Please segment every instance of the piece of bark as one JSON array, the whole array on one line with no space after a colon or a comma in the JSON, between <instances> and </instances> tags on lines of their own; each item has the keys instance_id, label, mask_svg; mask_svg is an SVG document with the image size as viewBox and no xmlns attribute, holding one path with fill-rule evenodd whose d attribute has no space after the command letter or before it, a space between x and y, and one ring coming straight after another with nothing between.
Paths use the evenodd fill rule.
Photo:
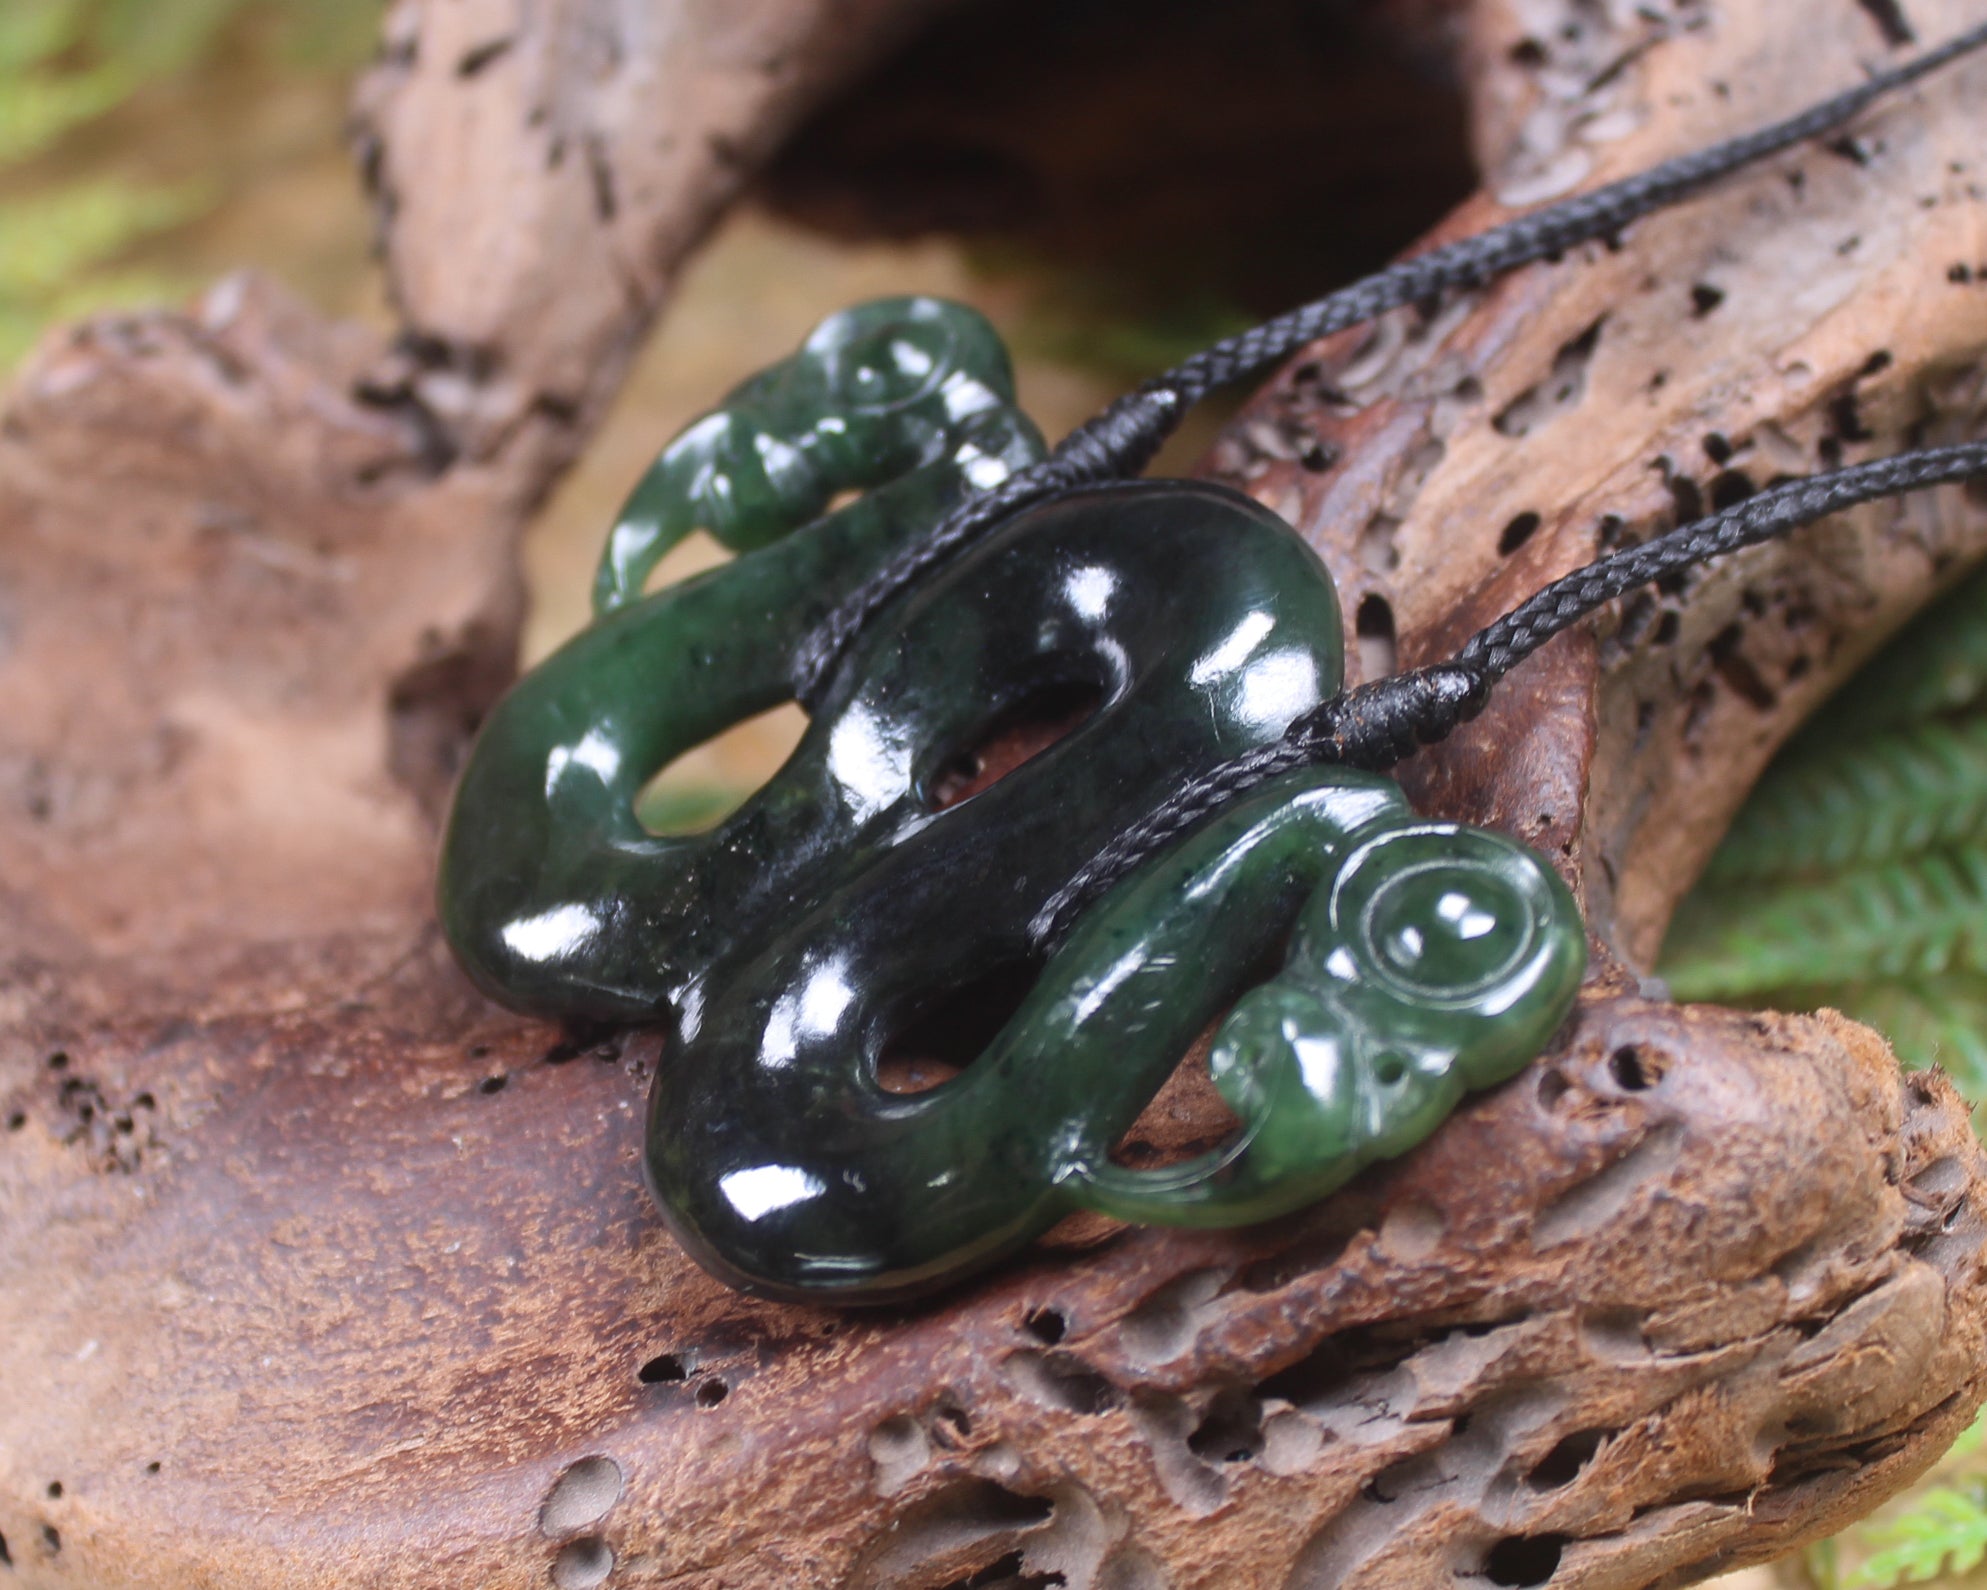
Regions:
<instances>
[{"instance_id":1,"label":"piece of bark","mask_svg":"<svg viewBox=\"0 0 1987 1590\"><path fill-rule=\"evenodd\" d=\"M799 117L917 23L945 12L959 0L677 0L667 3L395 0L380 61L362 85L353 136L380 219L390 287L404 333L373 381L427 417L450 450L479 463L500 459L525 489L538 492L595 429L680 263Z\"/></svg>"},{"instance_id":2,"label":"piece of bark","mask_svg":"<svg viewBox=\"0 0 1987 1590\"><path fill-rule=\"evenodd\" d=\"M732 1295L682 1259L639 1187L640 1095L658 1040L563 1035L484 1005L450 971L427 918L430 823L462 733L499 675L517 598L508 549L520 515L612 384L596 369L562 441L529 414L567 351L515 291L464 284L448 346L502 345L450 405L431 365L395 385L376 350L251 285L223 288L193 317L111 322L47 346L0 419L0 957L0 1343L0 1536L24 1585L939 1586L1660 1586L1763 1558L1867 1508L1920 1472L1987 1390L1987 1181L1962 1105L1941 1078L1905 1079L1869 1032L1839 1019L1674 1008L1635 989L1664 917L1772 744L1884 631L1987 545L1987 510L1957 491L1851 516L1554 644L1511 678L1482 722L1403 771L1429 809L1503 824L1549 850L1582 894L1601 959L1577 1016L1550 1055L1409 1155L1304 1216L1246 1233L1076 1232L926 1308L851 1315ZM1238 420L1212 466L1297 521L1333 563L1370 662L1431 656L1605 539L1644 534L1730 469L1773 473L1978 429L1984 288L1946 278L1980 243L1973 121L1987 69L1973 64L1884 109L1859 129L1861 157L1806 149L1603 247L1307 355ZM1471 11L1467 47L1490 188L1449 230L1495 218L1498 190L1611 175L1792 107L1886 52L1872 14L1849 2L1792 9L1680 10L1666 39L1645 14L1527 0ZM409 77L382 156L413 185L453 94L477 94L483 71ZM522 284L592 267L549 205L506 270ZM696 125L696 111L630 99L628 139ZM658 236L681 196L635 190L627 225ZM634 297L585 333L623 350L649 308ZM1957 3L1913 7L1927 40L1963 24ZM533 12L553 38L593 13L578 3ZM440 28L472 6L402 14ZM1190 1100L1160 1136L1198 1130Z\"/></svg>"}]
</instances>

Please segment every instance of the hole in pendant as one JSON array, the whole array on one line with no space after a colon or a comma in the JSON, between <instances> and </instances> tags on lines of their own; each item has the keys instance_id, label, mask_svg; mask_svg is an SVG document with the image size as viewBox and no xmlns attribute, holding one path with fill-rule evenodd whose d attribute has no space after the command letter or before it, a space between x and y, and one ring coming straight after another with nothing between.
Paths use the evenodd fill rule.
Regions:
<instances>
[{"instance_id":1,"label":"hole in pendant","mask_svg":"<svg viewBox=\"0 0 1987 1590\"><path fill-rule=\"evenodd\" d=\"M1094 714L1104 698L1100 687L1086 682L1057 681L1040 686L997 714L970 746L947 757L927 781L927 804L932 811L944 811L977 795L1072 732Z\"/></svg>"},{"instance_id":2,"label":"hole in pendant","mask_svg":"<svg viewBox=\"0 0 1987 1590\"><path fill-rule=\"evenodd\" d=\"M1030 958L1006 962L962 987L942 993L922 1008L884 1045L875 1068L878 1085L887 1093L909 1095L927 1092L960 1075L1007 1025L1033 988L1043 963Z\"/></svg>"},{"instance_id":3,"label":"hole in pendant","mask_svg":"<svg viewBox=\"0 0 1987 1590\"><path fill-rule=\"evenodd\" d=\"M651 594L729 563L735 555L706 530L701 528L691 532L672 547L658 562L644 582L644 594Z\"/></svg>"},{"instance_id":4,"label":"hole in pendant","mask_svg":"<svg viewBox=\"0 0 1987 1590\"><path fill-rule=\"evenodd\" d=\"M633 803L637 819L648 833L664 837L683 837L709 832L731 816L791 755L808 726L806 717L796 705L786 704L741 722L675 759L645 784Z\"/></svg>"},{"instance_id":5,"label":"hole in pendant","mask_svg":"<svg viewBox=\"0 0 1987 1590\"><path fill-rule=\"evenodd\" d=\"M1126 1169L1149 1170L1177 1164L1210 1151L1232 1138L1243 1125L1215 1088L1207 1066L1208 1052L1225 1012L1202 1031L1165 1082L1112 1150L1111 1161Z\"/></svg>"},{"instance_id":6,"label":"hole in pendant","mask_svg":"<svg viewBox=\"0 0 1987 1590\"><path fill-rule=\"evenodd\" d=\"M1219 1012L1201 1030L1164 1083L1111 1151L1112 1162L1126 1169L1147 1170L1175 1165L1213 1150L1236 1137L1243 1125L1215 1086L1207 1064L1214 1037L1239 998L1276 976L1285 967L1296 928L1294 913L1233 980L1224 994Z\"/></svg>"}]
</instances>

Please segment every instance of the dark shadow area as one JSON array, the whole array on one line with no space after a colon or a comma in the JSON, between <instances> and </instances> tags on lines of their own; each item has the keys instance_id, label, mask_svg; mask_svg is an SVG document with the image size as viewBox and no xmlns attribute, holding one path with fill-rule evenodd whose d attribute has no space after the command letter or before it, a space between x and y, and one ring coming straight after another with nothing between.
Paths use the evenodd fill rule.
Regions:
<instances>
[{"instance_id":1,"label":"dark shadow area","mask_svg":"<svg viewBox=\"0 0 1987 1590\"><path fill-rule=\"evenodd\" d=\"M1462 105L1435 29L1384 32L1355 6L1308 0L1000 0L979 0L929 30L795 134L763 183L766 201L789 217L847 239L952 234L986 246L989 265L1048 265L1063 277L1071 329L1093 322L1087 355L1128 369L1156 368L1196 342L1316 296L1396 255L1473 189Z\"/></svg>"}]
</instances>

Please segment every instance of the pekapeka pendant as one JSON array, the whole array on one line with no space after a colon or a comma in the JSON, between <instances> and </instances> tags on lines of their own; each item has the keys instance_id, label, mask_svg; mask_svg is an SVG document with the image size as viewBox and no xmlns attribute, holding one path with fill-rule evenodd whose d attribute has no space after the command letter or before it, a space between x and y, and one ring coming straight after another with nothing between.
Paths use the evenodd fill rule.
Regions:
<instances>
[{"instance_id":1,"label":"pekapeka pendant","mask_svg":"<svg viewBox=\"0 0 1987 1590\"><path fill-rule=\"evenodd\" d=\"M898 298L832 316L794 357L750 380L666 449L611 535L596 589L596 622L512 689L485 726L455 798L439 879L442 920L461 962L495 999L539 1014L672 1024L675 1036L651 1092L645 1165L660 1206L691 1254L733 1285L774 1296L871 1303L927 1292L1011 1252L1075 1209L1139 1221L1225 1227L1294 1211L1426 1137L1468 1091L1501 1082L1537 1053L1567 1013L1586 962L1580 917L1562 882L1531 851L1495 833L1418 818L1390 780L1339 768L1301 769L1250 792L1113 888L1042 961L1028 930L1044 903L1110 839L1186 781L1277 737L1341 687L1343 631L1331 578L1295 532L1253 501L1214 485L1171 481L1089 488L1022 513L887 609L860 637L787 764L720 828L692 838L651 835L635 819L636 793L678 754L788 697L795 649L841 598L960 499L1040 457L996 334L970 309ZM960 1076L915 1096L886 1091L877 1070L886 1043L939 1001L1003 968L1028 986L1016 1012ZM1209 1070L1241 1127L1218 1152L1157 1171L1116 1166L1111 1151L1206 1025L1226 1007ZM943 807L940 778L954 754L1045 690L1095 708L1050 748L969 799ZM644 597L643 581L670 543L701 526L741 552L725 568ZM1263 982L1259 968L1286 944L1282 970Z\"/></svg>"}]
</instances>

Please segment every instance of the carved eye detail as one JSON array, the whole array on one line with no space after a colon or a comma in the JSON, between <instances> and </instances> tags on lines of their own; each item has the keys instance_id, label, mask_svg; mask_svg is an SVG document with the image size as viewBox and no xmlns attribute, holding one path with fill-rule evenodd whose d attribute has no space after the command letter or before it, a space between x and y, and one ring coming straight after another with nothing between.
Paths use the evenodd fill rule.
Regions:
<instances>
[{"instance_id":1,"label":"carved eye detail","mask_svg":"<svg viewBox=\"0 0 1987 1590\"><path fill-rule=\"evenodd\" d=\"M941 320L919 320L908 317L896 323L854 333L844 341L821 347L829 387L837 399L857 413L871 415L915 404L937 389L957 366L955 339L949 326Z\"/></svg>"},{"instance_id":2,"label":"carved eye detail","mask_svg":"<svg viewBox=\"0 0 1987 1590\"><path fill-rule=\"evenodd\" d=\"M1325 971L1339 981L1374 981L1397 998L1421 1005L1473 1008L1491 1016L1522 999L1538 980L1547 930L1555 919L1552 886L1535 856L1485 833L1451 824L1426 824L1377 838L1354 854L1334 893L1331 917L1349 956L1327 949L1321 957Z\"/></svg>"}]
</instances>

